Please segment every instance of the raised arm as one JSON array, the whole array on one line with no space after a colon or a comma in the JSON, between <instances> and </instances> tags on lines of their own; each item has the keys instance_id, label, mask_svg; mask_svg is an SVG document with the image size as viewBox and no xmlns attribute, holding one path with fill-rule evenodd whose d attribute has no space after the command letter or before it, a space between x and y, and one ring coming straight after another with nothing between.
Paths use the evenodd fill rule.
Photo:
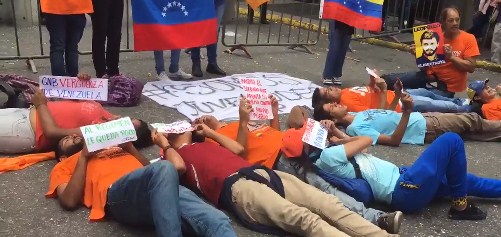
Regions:
<instances>
[{"instance_id":1,"label":"raised arm","mask_svg":"<svg viewBox=\"0 0 501 237\"><path fill-rule=\"evenodd\" d=\"M279 105L278 101L275 96L271 95L269 96L272 107L273 120L270 120L270 127L271 127L279 131L280 131L280 126L279 117L278 115Z\"/></svg>"},{"instance_id":2,"label":"raised arm","mask_svg":"<svg viewBox=\"0 0 501 237\"><path fill-rule=\"evenodd\" d=\"M413 104L412 99L409 94L405 94L402 98L403 107L402 110L402 116L399 123L397 127L391 136L381 134L378 138L377 143L378 144L398 147L401 143L403 137L407 128L407 127L412 109Z\"/></svg>"},{"instance_id":3,"label":"raised arm","mask_svg":"<svg viewBox=\"0 0 501 237\"><path fill-rule=\"evenodd\" d=\"M387 109L395 111L398 104L402 96L403 85L399 78L397 80L394 85L394 88L395 96L392 101L390 105L389 105Z\"/></svg>"},{"instance_id":4,"label":"raised arm","mask_svg":"<svg viewBox=\"0 0 501 237\"><path fill-rule=\"evenodd\" d=\"M250 112L252 112L252 108L248 101L245 97L241 97L239 107L239 125L237 133L237 136L236 141L245 149L239 154L243 157L245 157L247 149L247 143L249 130L248 129L248 124L250 120Z\"/></svg>"},{"instance_id":5,"label":"raised arm","mask_svg":"<svg viewBox=\"0 0 501 237\"><path fill-rule=\"evenodd\" d=\"M383 79L379 77L377 78L375 78L375 84L378 91L379 89L379 104L378 108L386 110L388 106L387 105L387 85L384 79Z\"/></svg>"},{"instance_id":6,"label":"raised arm","mask_svg":"<svg viewBox=\"0 0 501 237\"><path fill-rule=\"evenodd\" d=\"M186 166L183 159L182 158L179 154L170 144L165 134L160 133L156 130L155 129L152 133L152 139L155 144L162 149L164 156L165 159L173 164L177 171L179 175L183 175L186 171ZM149 160L148 163L149 165Z\"/></svg>"}]
</instances>

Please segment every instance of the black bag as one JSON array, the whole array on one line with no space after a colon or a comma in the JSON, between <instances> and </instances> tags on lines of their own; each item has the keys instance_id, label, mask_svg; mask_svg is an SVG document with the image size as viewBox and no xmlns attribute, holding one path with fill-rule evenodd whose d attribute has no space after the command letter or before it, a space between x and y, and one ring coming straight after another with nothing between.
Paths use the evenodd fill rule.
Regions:
<instances>
[{"instance_id":1,"label":"black bag","mask_svg":"<svg viewBox=\"0 0 501 237\"><path fill-rule=\"evenodd\" d=\"M3 104L3 108L28 108L29 104L26 100L22 95L20 90L17 90L12 87L4 81L0 81L0 91L1 91L7 95L8 97L7 101Z\"/></svg>"}]
</instances>

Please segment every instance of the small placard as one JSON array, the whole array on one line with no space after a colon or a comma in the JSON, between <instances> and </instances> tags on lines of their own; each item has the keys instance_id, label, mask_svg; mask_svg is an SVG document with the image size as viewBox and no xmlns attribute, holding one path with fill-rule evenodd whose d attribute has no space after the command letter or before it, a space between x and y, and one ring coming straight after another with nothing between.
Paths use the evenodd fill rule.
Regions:
<instances>
[{"instance_id":1,"label":"small placard","mask_svg":"<svg viewBox=\"0 0 501 237\"><path fill-rule=\"evenodd\" d=\"M44 93L46 97L51 98L56 98L71 99L84 100L107 101L108 97L108 79L99 79L95 78L88 80L82 80L75 77L53 76L40 76L39 79L40 88Z\"/></svg>"},{"instance_id":2,"label":"small placard","mask_svg":"<svg viewBox=\"0 0 501 237\"><path fill-rule=\"evenodd\" d=\"M240 83L242 87L245 92L245 96L249 101L254 111L250 115L250 120L260 120L273 119L273 115L272 111L271 102L269 98L269 94L267 90L263 85L260 79L256 78L248 78L244 77L239 79Z\"/></svg>"},{"instance_id":3,"label":"small placard","mask_svg":"<svg viewBox=\"0 0 501 237\"><path fill-rule=\"evenodd\" d=\"M129 117L126 117L100 124L84 126L80 128L86 143L89 152L97 151L98 150L132 141L136 141L137 137L135 129L133 123Z\"/></svg>"},{"instance_id":4,"label":"small placard","mask_svg":"<svg viewBox=\"0 0 501 237\"><path fill-rule=\"evenodd\" d=\"M170 133L179 134L190 131L194 131L192 126L189 122L185 121L179 121L172 123L168 124L160 123L154 123L150 125L154 128L159 132L164 133Z\"/></svg>"},{"instance_id":5,"label":"small placard","mask_svg":"<svg viewBox=\"0 0 501 237\"><path fill-rule=\"evenodd\" d=\"M320 149L325 149L328 132L320 123L314 120L309 118L307 122L306 128L302 138L302 141L308 144L316 147Z\"/></svg>"}]
</instances>

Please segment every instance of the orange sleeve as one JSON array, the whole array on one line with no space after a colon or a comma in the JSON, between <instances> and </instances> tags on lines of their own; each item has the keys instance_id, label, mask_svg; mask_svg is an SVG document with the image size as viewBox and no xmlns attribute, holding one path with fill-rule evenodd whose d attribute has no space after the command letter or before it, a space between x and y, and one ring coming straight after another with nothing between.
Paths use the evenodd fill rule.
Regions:
<instances>
[{"instance_id":1,"label":"orange sleeve","mask_svg":"<svg viewBox=\"0 0 501 237\"><path fill-rule=\"evenodd\" d=\"M78 156L73 156L67 159L62 161L55 166L51 172L50 176L49 189L47 193L45 194L47 198L48 197L53 198L57 197L57 195L56 190L59 185L69 182L72 175L74 171L79 155L77 152Z\"/></svg>"},{"instance_id":2,"label":"orange sleeve","mask_svg":"<svg viewBox=\"0 0 501 237\"><path fill-rule=\"evenodd\" d=\"M501 103L498 104L500 105L493 104L495 105L489 105L487 104L482 106L482 112L484 116L487 120L501 120Z\"/></svg>"},{"instance_id":3,"label":"orange sleeve","mask_svg":"<svg viewBox=\"0 0 501 237\"><path fill-rule=\"evenodd\" d=\"M464 53L464 57L467 58L478 56L480 55L480 50L479 52L478 44L474 36L470 34L467 34L465 38L466 43Z\"/></svg>"}]
</instances>

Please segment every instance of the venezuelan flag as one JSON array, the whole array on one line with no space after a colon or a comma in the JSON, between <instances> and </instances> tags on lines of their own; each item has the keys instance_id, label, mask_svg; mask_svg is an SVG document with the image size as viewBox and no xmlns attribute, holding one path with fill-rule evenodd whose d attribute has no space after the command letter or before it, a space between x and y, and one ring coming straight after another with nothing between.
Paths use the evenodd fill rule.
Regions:
<instances>
[{"instance_id":1,"label":"venezuelan flag","mask_svg":"<svg viewBox=\"0 0 501 237\"><path fill-rule=\"evenodd\" d=\"M320 8L320 19L331 19L339 21L356 28L373 31L380 31L382 24L382 14L383 0L322 0Z\"/></svg>"},{"instance_id":2,"label":"venezuelan flag","mask_svg":"<svg viewBox=\"0 0 501 237\"><path fill-rule=\"evenodd\" d=\"M180 49L203 46L217 42L218 32L214 1L204 0L132 0L132 7L134 38L134 51L141 51L164 50Z\"/></svg>"}]
</instances>

